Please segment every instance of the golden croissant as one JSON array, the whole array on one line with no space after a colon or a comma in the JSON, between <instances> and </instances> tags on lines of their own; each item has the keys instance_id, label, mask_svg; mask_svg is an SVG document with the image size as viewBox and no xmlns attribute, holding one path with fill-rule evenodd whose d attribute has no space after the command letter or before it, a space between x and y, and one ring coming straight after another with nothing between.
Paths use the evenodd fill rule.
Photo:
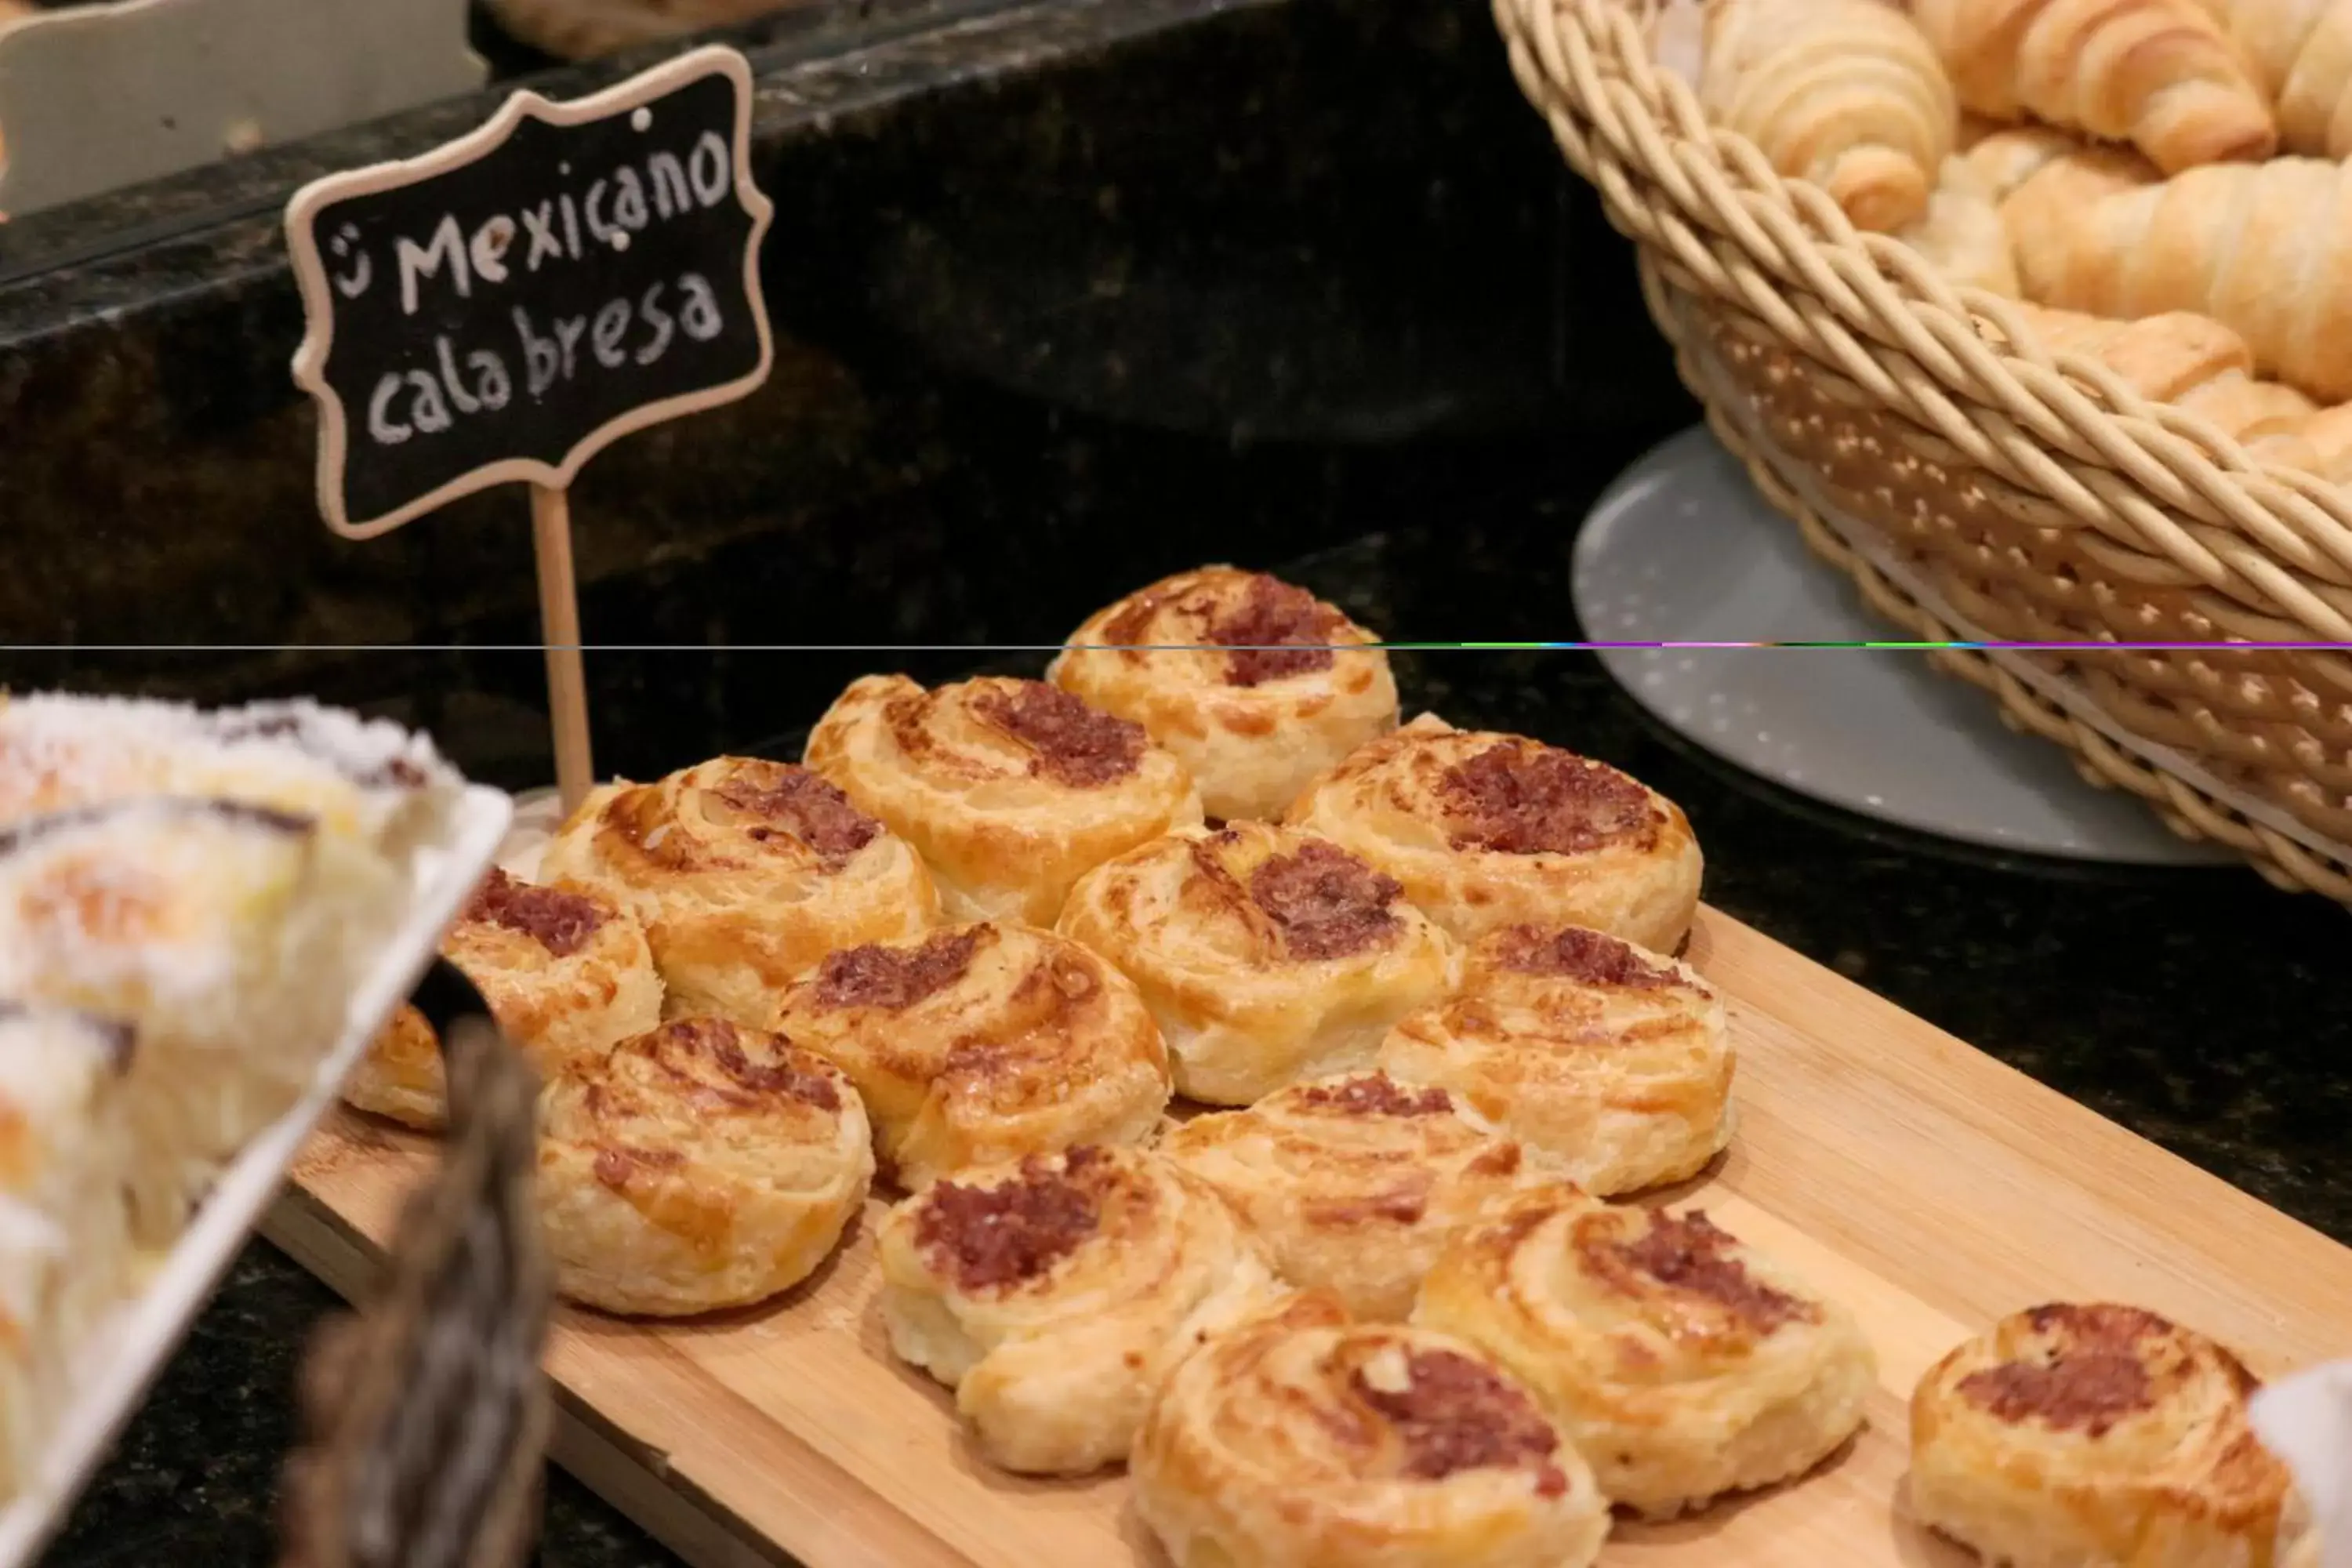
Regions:
<instances>
[{"instance_id":1,"label":"golden croissant","mask_svg":"<svg viewBox=\"0 0 2352 1568\"><path fill-rule=\"evenodd\" d=\"M2087 145L2067 132L2039 124L2000 128L1969 139L1958 158L1991 200L2001 204L2013 223L2029 215L2009 212L2009 205L2032 186L2033 195L2026 198L2063 216L2066 203L2077 204L2136 186L2161 182L2163 173L2137 153L2126 148Z\"/></svg>"},{"instance_id":2,"label":"golden croissant","mask_svg":"<svg viewBox=\"0 0 2352 1568\"><path fill-rule=\"evenodd\" d=\"M2168 173L2220 161L2266 158L2277 148L2277 131L2268 104L2240 54L2198 0L1914 0L1913 16L1952 76L1960 104L1979 114L2009 121L2032 116L2137 145Z\"/></svg>"},{"instance_id":3,"label":"golden croissant","mask_svg":"<svg viewBox=\"0 0 2352 1568\"><path fill-rule=\"evenodd\" d=\"M2352 0L2199 0L2237 45L2257 84L2273 108L2282 146L2288 152L2341 159L2352 154Z\"/></svg>"},{"instance_id":4,"label":"golden croissant","mask_svg":"<svg viewBox=\"0 0 2352 1568\"><path fill-rule=\"evenodd\" d=\"M1712 121L1749 138L1780 174L1819 184L1860 228L1886 232L1897 230L1921 217L1957 125L1957 110L1950 84L1919 31L1904 15L1876 0L1721 0L1708 12L1700 100Z\"/></svg>"},{"instance_id":5,"label":"golden croissant","mask_svg":"<svg viewBox=\"0 0 2352 1568\"><path fill-rule=\"evenodd\" d=\"M2048 351L2094 359L2144 397L2198 415L2242 445L2255 458L2339 482L2352 475L2352 406L2321 409L2292 386L2254 377L2252 354L2242 338L2219 321L2181 311L2126 321L2098 318L2074 311L2020 305L2015 308Z\"/></svg>"},{"instance_id":6,"label":"golden croissant","mask_svg":"<svg viewBox=\"0 0 2352 1568\"><path fill-rule=\"evenodd\" d=\"M2065 222L2034 220L2017 210L2049 172L2029 182L2005 207L2026 296L2039 302L2118 319L2185 310L2213 317L2243 336L2259 370L2327 403L2352 400L2352 177L2345 165L2316 159L2281 158L2258 165L2221 165L2194 169L2158 184L2112 191L2070 206Z\"/></svg>"},{"instance_id":7,"label":"golden croissant","mask_svg":"<svg viewBox=\"0 0 2352 1568\"><path fill-rule=\"evenodd\" d=\"M1940 179L1920 220L1896 235L1949 282L2015 299L2021 291L2009 234L1988 182L1967 161L1956 156L1946 159Z\"/></svg>"}]
</instances>

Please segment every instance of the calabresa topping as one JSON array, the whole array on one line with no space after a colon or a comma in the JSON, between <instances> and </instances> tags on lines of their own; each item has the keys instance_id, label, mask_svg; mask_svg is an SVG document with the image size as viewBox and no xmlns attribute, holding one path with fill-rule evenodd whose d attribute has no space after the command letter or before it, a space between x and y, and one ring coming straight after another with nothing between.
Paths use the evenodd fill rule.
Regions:
<instances>
[{"instance_id":1,"label":"calabresa topping","mask_svg":"<svg viewBox=\"0 0 2352 1568\"><path fill-rule=\"evenodd\" d=\"M793 764L764 764L756 771L743 770L712 790L717 799L746 815L779 823L816 854L828 861L844 862L871 843L882 832L880 824L856 808L841 790L816 773ZM769 830L754 826L751 836L761 839Z\"/></svg>"},{"instance_id":2,"label":"calabresa topping","mask_svg":"<svg viewBox=\"0 0 2352 1568\"><path fill-rule=\"evenodd\" d=\"M462 918L467 921L495 925L530 936L553 956L566 956L583 948L604 923L605 914L594 900L576 893L521 882L494 866L469 900Z\"/></svg>"},{"instance_id":3,"label":"calabresa topping","mask_svg":"<svg viewBox=\"0 0 2352 1568\"><path fill-rule=\"evenodd\" d=\"M1557 1498L1566 1490L1568 1478L1554 1459L1559 1438L1527 1394L1472 1358L1445 1349L1414 1349L1402 1356L1402 1369L1360 1366L1351 1376L1352 1391L1391 1426L1404 1448L1404 1475L1437 1481L1463 1470L1487 1468L1533 1468L1539 1495Z\"/></svg>"},{"instance_id":4,"label":"calabresa topping","mask_svg":"<svg viewBox=\"0 0 2352 1568\"><path fill-rule=\"evenodd\" d=\"M1455 824L1454 847L1511 854L1580 853L1653 835L1660 818L1645 786L1608 765L1537 742L1510 738L1445 771L1437 786L1442 805Z\"/></svg>"},{"instance_id":5,"label":"calabresa topping","mask_svg":"<svg viewBox=\"0 0 2352 1568\"><path fill-rule=\"evenodd\" d=\"M1075 788L1097 787L1136 773L1147 750L1147 734L1141 726L1097 710L1075 696L1045 683L1024 681L1010 691L990 690L973 704L982 717L1026 744L1034 753L1031 770Z\"/></svg>"},{"instance_id":6,"label":"calabresa topping","mask_svg":"<svg viewBox=\"0 0 2352 1568\"><path fill-rule=\"evenodd\" d=\"M1391 906L1402 893L1402 885L1335 846L1320 840L1308 840L1292 854L1269 857L1253 870L1247 882L1250 898L1279 927L1286 950L1297 958L1312 961L1340 957L1368 948L1386 938L1401 923Z\"/></svg>"},{"instance_id":7,"label":"calabresa topping","mask_svg":"<svg viewBox=\"0 0 2352 1568\"><path fill-rule=\"evenodd\" d=\"M901 1011L963 977L979 943L979 931L936 933L913 948L868 944L831 953L823 961L815 983L815 999L823 1005L841 1008L871 1006Z\"/></svg>"},{"instance_id":8,"label":"calabresa topping","mask_svg":"<svg viewBox=\"0 0 2352 1568\"><path fill-rule=\"evenodd\" d=\"M1013 1177L988 1187L942 1180L923 1195L916 1230L917 1245L964 1290L985 1290L1019 1283L1041 1275L1090 1237L1100 1221L1102 1193L1113 1166L1109 1156L1099 1148L1079 1147L1055 1160L1028 1155Z\"/></svg>"}]
</instances>

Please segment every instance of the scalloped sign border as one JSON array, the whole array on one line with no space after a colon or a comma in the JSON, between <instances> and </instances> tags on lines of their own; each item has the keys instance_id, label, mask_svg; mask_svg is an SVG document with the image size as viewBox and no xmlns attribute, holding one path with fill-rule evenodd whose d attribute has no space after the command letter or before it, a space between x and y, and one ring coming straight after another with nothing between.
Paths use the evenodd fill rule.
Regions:
<instances>
[{"instance_id":1,"label":"scalloped sign border","mask_svg":"<svg viewBox=\"0 0 2352 1568\"><path fill-rule=\"evenodd\" d=\"M749 155L752 76L742 54L714 45L689 51L587 98L556 103L528 90L517 91L479 128L424 154L322 177L296 191L286 208L285 229L308 324L292 363L293 379L320 406L317 488L320 513L332 531L352 539L374 538L460 497L502 484L520 482L555 490L564 489L589 458L620 437L647 426L736 400L760 387L771 373L774 350L757 268L774 207L751 181ZM743 289L757 335L758 357L753 370L727 383L659 399L616 415L576 441L558 465L528 457L487 462L377 516L354 521L347 513L345 491L351 414L324 373L335 336L334 294L313 226L320 212L339 202L417 184L473 163L502 148L526 119L564 128L625 115L712 75L726 78L735 86L731 147L734 191L751 222L743 259Z\"/></svg>"}]
</instances>

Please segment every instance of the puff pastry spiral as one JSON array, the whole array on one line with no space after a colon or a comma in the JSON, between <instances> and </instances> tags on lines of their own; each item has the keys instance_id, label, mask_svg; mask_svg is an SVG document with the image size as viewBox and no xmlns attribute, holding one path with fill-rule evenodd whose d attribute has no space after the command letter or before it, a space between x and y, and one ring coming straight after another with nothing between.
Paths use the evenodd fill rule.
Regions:
<instances>
[{"instance_id":1,"label":"puff pastry spiral","mask_svg":"<svg viewBox=\"0 0 2352 1568\"><path fill-rule=\"evenodd\" d=\"M1473 1342L1525 1381L1593 1467L1611 1500L1654 1516L1670 1516L1726 1492L1766 1485L1805 1472L1857 1431L1876 1375L1874 1355L1852 1316L1707 1221L1703 1213L1606 1206L1570 1192L1535 1196L1511 1215L1466 1237L1440 1260L1424 1286L1412 1321Z\"/></svg>"},{"instance_id":2,"label":"puff pastry spiral","mask_svg":"<svg viewBox=\"0 0 2352 1568\"><path fill-rule=\"evenodd\" d=\"M1455 981L1459 952L1444 932L1403 899L1399 883L1316 836L1256 822L1236 822L1216 831L1198 828L1157 840L1095 869L1072 890L1059 930L1108 958L1137 983L1166 1037L1179 1091L1212 1104L1246 1104L1297 1079L1369 1065L1388 1028L1402 1016L1446 992Z\"/></svg>"},{"instance_id":3,"label":"puff pastry spiral","mask_svg":"<svg viewBox=\"0 0 2352 1568\"><path fill-rule=\"evenodd\" d=\"M1173 1365L1209 1336L1265 1308L1277 1295L1272 1277L1231 1209L1209 1188L1155 1154L1129 1148L1087 1147L962 1173L898 1205L879 1229L883 1314L896 1353L952 1387L982 1454L993 1463L1018 1472L1077 1474L1125 1460L1152 1394Z\"/></svg>"},{"instance_id":4,"label":"puff pastry spiral","mask_svg":"<svg viewBox=\"0 0 2352 1568\"><path fill-rule=\"evenodd\" d=\"M913 849L823 778L801 767L763 760L721 757L671 774L656 784L605 789L591 795L547 845L540 869L547 881L572 880L605 894L637 917L645 929L672 1016L712 1014L756 1027L766 1022L785 985L835 948L913 935L937 921L940 904L929 874Z\"/></svg>"},{"instance_id":5,"label":"puff pastry spiral","mask_svg":"<svg viewBox=\"0 0 2352 1568\"><path fill-rule=\"evenodd\" d=\"M660 1022L663 991L643 929L628 911L583 886L531 886L494 867L443 940L440 952L482 992L499 1027L545 1081L573 1061L598 1058L620 1040L644 1033ZM443 1064L429 1026L414 1008L404 1005L356 1068L342 1090L348 1103L426 1131L442 1127L446 1111Z\"/></svg>"},{"instance_id":6,"label":"puff pastry spiral","mask_svg":"<svg viewBox=\"0 0 2352 1568\"><path fill-rule=\"evenodd\" d=\"M1096 865L1166 832L1202 822L1200 794L1181 761L1151 742L1143 728L1102 711L1053 685L1005 678L981 678L928 690L904 676L866 677L851 684L812 730L805 762L915 846L933 870L950 920L1004 919L1051 927L1073 882Z\"/></svg>"},{"instance_id":7,"label":"puff pastry spiral","mask_svg":"<svg viewBox=\"0 0 2352 1568\"><path fill-rule=\"evenodd\" d=\"M775 1036L706 1017L674 1020L621 1044L601 1060L575 1063L550 1083L541 1097L537 1191L559 1291L577 1302L615 1313L673 1317L746 1305L780 1293L804 1279L825 1259L865 1199L873 1170L869 1124L855 1089L839 1068Z\"/></svg>"},{"instance_id":8,"label":"puff pastry spiral","mask_svg":"<svg viewBox=\"0 0 2352 1568\"><path fill-rule=\"evenodd\" d=\"M1698 844L1679 807L1612 767L1520 736L1456 730L1433 715L1423 715L1393 734L1366 746L1301 795L1286 817L1293 825L1325 836L1401 881L1410 900L1465 942L1505 925L1576 923L1667 953L1680 946L1695 914L1702 868Z\"/></svg>"},{"instance_id":9,"label":"puff pastry spiral","mask_svg":"<svg viewBox=\"0 0 2352 1568\"><path fill-rule=\"evenodd\" d=\"M1218 819L1275 818L1312 778L1397 724L1399 697L1385 651L1349 647L1377 642L1377 637L1307 591L1265 574L1213 565L1168 577L1097 613L1077 629L1048 671L1048 679L1101 710L1139 723L1185 764L1199 785L1204 812Z\"/></svg>"},{"instance_id":10,"label":"puff pastry spiral","mask_svg":"<svg viewBox=\"0 0 2352 1568\"><path fill-rule=\"evenodd\" d=\"M1555 1173L1517 1144L1464 1116L1444 1089L1402 1086L1381 1073L1334 1078L1285 1090L1247 1110L1200 1117L1171 1130L1160 1145L1167 1156L1221 1192L1264 1239L1277 1272L1293 1286L1331 1290L1360 1317L1402 1321L1408 1313L1423 1276L1447 1244L1468 1226L1505 1212L1520 1191Z\"/></svg>"},{"instance_id":11,"label":"puff pastry spiral","mask_svg":"<svg viewBox=\"0 0 2352 1568\"><path fill-rule=\"evenodd\" d=\"M2029 1568L2108 1564L2158 1568L2261 1563L2273 1559L2292 1479L2252 1434L2245 1406L2257 1381L2232 1354L2209 1339L2138 1308L2110 1304L2051 1304L2012 1315L1951 1352L1922 1378L1911 1401L1911 1507L1921 1521L1997 1561Z\"/></svg>"},{"instance_id":12,"label":"puff pastry spiral","mask_svg":"<svg viewBox=\"0 0 2352 1568\"><path fill-rule=\"evenodd\" d=\"M1580 1568L1595 1560L1609 1528L1608 1511L1587 1466L1526 1391L1470 1346L1444 1335L1401 1326L1349 1325L1335 1300L1309 1294L1214 1340L1179 1367L1150 1412L1131 1465L1137 1511L1180 1568Z\"/></svg>"},{"instance_id":13,"label":"puff pastry spiral","mask_svg":"<svg viewBox=\"0 0 2352 1568\"><path fill-rule=\"evenodd\" d=\"M1132 983L1099 957L1067 939L1010 923L982 922L934 931L919 940L836 952L788 994L777 1017L782 1033L841 1066L856 1084L875 1125L884 1168L912 1191L950 1170L1058 1151L1082 1142L1139 1142L1155 1129L1171 1092L1168 1059L1160 1031Z\"/></svg>"},{"instance_id":14,"label":"puff pastry spiral","mask_svg":"<svg viewBox=\"0 0 2352 1568\"><path fill-rule=\"evenodd\" d=\"M1402 1019L1382 1045L1379 1065L1402 1081L1444 1086L1488 1121L1549 1155L1584 1189L1606 1197L1687 1178L1702 1169L1729 1141L1734 1061L1722 1001L1685 965L1585 928L1506 927L1469 949L1461 994Z\"/></svg>"}]
</instances>

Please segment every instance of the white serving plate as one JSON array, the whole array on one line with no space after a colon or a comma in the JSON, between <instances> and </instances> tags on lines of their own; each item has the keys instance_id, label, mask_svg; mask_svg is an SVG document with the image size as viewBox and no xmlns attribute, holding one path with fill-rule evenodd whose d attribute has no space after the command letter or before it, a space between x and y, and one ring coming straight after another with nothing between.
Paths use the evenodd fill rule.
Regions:
<instances>
[{"instance_id":1,"label":"white serving plate","mask_svg":"<svg viewBox=\"0 0 2352 1568\"><path fill-rule=\"evenodd\" d=\"M473 784L464 790L445 844L420 852L405 919L351 1000L341 1034L299 1101L253 1141L222 1177L141 1293L118 1310L78 1355L76 1394L52 1436L42 1467L26 1489L0 1509L0 1568L30 1568L276 1194L293 1159L382 1026L433 960L441 936L494 858L512 820L512 802L501 791Z\"/></svg>"},{"instance_id":2,"label":"white serving plate","mask_svg":"<svg viewBox=\"0 0 2352 1568\"><path fill-rule=\"evenodd\" d=\"M1969 844L2085 861L2146 865L2226 865L2238 858L2223 846L2178 838L2134 795L2085 784L2064 749L2010 729L1982 691L1932 668L1924 652L1864 648L1603 648L1599 658L1635 702L1691 743L1785 788L1860 815ZM1865 642L1898 635L1865 605L1849 576L1816 557L1795 526L1763 500L1740 463L1702 426L1668 439L1627 470L1600 500L1574 544L1572 594L1585 636L1597 641L1685 643Z\"/></svg>"}]
</instances>

